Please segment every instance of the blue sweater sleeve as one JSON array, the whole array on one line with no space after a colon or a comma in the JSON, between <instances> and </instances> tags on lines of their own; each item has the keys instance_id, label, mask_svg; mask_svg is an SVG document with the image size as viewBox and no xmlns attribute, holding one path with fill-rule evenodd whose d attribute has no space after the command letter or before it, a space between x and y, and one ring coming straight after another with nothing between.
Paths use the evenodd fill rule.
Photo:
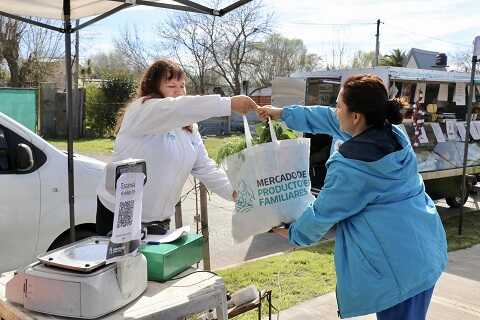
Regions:
<instances>
[{"instance_id":1,"label":"blue sweater sleeve","mask_svg":"<svg viewBox=\"0 0 480 320\"><path fill-rule=\"evenodd\" d=\"M329 230L333 226L337 223L361 212L375 196L372 192L368 192L367 183L367 179L360 173L348 168L344 163L339 163L335 161L329 165L324 185L317 198L289 228L289 242L294 245L301 246L307 246L318 242Z\"/></svg>"},{"instance_id":2,"label":"blue sweater sleeve","mask_svg":"<svg viewBox=\"0 0 480 320\"><path fill-rule=\"evenodd\" d=\"M335 139L348 140L351 136L340 130L339 123L335 113L334 109L324 106L291 106L283 108L282 115L282 119L288 127L297 131L316 134L326 134L331 136Z\"/></svg>"}]
</instances>

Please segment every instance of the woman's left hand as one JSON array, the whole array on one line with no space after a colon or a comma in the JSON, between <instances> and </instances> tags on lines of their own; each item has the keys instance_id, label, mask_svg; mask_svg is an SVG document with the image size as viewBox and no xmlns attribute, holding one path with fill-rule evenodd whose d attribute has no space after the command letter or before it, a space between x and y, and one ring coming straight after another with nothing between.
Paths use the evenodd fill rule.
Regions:
<instances>
[{"instance_id":1,"label":"woman's left hand","mask_svg":"<svg viewBox=\"0 0 480 320\"><path fill-rule=\"evenodd\" d=\"M238 197L238 195L236 191L233 191L232 196L233 201L236 202Z\"/></svg>"}]
</instances>

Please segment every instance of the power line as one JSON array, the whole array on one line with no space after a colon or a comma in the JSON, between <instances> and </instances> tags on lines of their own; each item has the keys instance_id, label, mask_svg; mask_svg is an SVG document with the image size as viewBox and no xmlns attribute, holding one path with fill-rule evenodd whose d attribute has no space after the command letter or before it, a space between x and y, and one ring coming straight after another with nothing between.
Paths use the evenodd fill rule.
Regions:
<instances>
[{"instance_id":1,"label":"power line","mask_svg":"<svg viewBox=\"0 0 480 320\"><path fill-rule=\"evenodd\" d=\"M375 25L376 23L377 22L369 23L327 23L322 23L304 22L288 22L291 24L305 25L324 26L345 26L364 25Z\"/></svg>"},{"instance_id":2,"label":"power line","mask_svg":"<svg viewBox=\"0 0 480 320\"><path fill-rule=\"evenodd\" d=\"M471 46L454 42L448 41L438 38L433 37L418 33L419 32L412 32L412 31L399 26L391 23L386 23L389 25L402 30L404 31L399 33L401 33L409 35L416 35L424 38L442 42L457 46L466 47L470 48Z\"/></svg>"}]
</instances>

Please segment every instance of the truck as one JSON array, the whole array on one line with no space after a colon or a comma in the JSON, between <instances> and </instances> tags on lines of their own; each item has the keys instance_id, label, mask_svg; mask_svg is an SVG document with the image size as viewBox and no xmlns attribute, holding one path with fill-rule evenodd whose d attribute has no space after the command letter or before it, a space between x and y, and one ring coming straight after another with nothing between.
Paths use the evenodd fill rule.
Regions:
<instances>
[{"instance_id":1,"label":"truck","mask_svg":"<svg viewBox=\"0 0 480 320\"><path fill-rule=\"evenodd\" d=\"M461 198L461 184L465 133L466 108L466 96L470 79L470 73L418 69L399 67L374 67L372 68L336 70L294 73L289 77L278 77L272 83L272 105L281 107L291 105L322 105L334 107L342 83L350 76L358 74L374 74L382 78L391 97L401 97L407 100L410 106L405 112L405 119L400 127L409 137L416 153L419 172L423 178L426 190L433 200L444 198L450 207L461 207L467 200L469 191L473 189L480 171L480 120L480 97L479 86L474 92L473 119L469 138L469 145L467 173L467 197ZM310 172L313 194L318 193L323 185L326 172L325 163L330 154L332 139L328 135L314 134L306 134L311 140ZM414 110L418 109L417 101L423 118L420 124L412 115ZM421 131L419 142L416 132ZM480 84L480 80L476 80L476 84Z\"/></svg>"}]
</instances>

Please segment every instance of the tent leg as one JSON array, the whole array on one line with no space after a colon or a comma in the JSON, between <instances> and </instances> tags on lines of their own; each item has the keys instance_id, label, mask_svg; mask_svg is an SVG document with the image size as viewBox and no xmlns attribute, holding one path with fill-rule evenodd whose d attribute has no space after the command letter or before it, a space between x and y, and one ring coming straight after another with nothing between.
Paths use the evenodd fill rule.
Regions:
<instances>
[{"instance_id":1,"label":"tent leg","mask_svg":"<svg viewBox=\"0 0 480 320\"><path fill-rule=\"evenodd\" d=\"M69 15L65 15L65 52L66 84L67 123L67 131L68 141L67 145L68 161L68 192L69 206L70 228L70 242L75 242L75 221L74 198L74 173L73 150L73 121L72 98L72 85L71 52L71 31L72 29Z\"/></svg>"},{"instance_id":2,"label":"tent leg","mask_svg":"<svg viewBox=\"0 0 480 320\"><path fill-rule=\"evenodd\" d=\"M472 62L471 83L469 93L468 92L467 111L466 122L467 122L465 139L464 148L463 169L462 174L462 182L461 189L462 201L466 196L466 171L468 156L468 145L470 134L471 118L472 108L473 94L475 94L475 72L477 60L477 56L473 56ZM460 209L460 213L458 229L458 234L462 236L463 230L463 226L464 204Z\"/></svg>"}]
</instances>

